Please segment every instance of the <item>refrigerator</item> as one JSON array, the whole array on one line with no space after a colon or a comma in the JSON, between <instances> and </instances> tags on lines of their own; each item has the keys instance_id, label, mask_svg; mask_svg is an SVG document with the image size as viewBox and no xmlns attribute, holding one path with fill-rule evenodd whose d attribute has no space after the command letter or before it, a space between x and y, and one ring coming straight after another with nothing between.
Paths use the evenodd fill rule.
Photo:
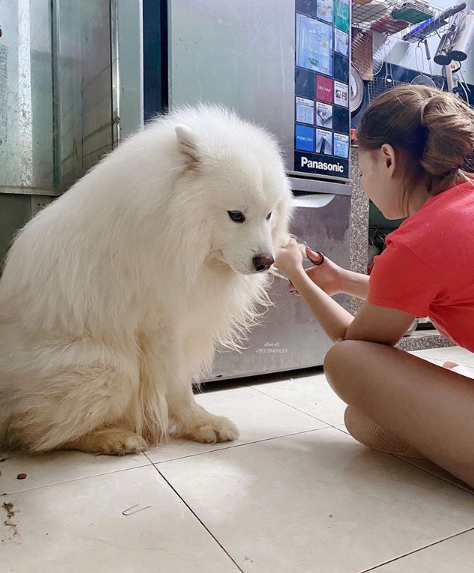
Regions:
<instances>
[{"instance_id":1,"label":"refrigerator","mask_svg":"<svg viewBox=\"0 0 474 573\"><path fill-rule=\"evenodd\" d=\"M278 138L293 192L296 209L291 232L344 267L349 267L349 226L351 197L349 151L350 0L98 0L90 3L73 0L24 0L7 4L3 16L4 35L0 40L0 149L0 157L21 157L24 169L6 169L0 175L0 260L5 254L12 237L28 218L65 190L102 157L149 118L180 105L214 101L233 109L241 116L265 127ZM321 365L331 344L301 299L287 293L287 281L275 279L269 294L274 304L262 318L261 325L253 329L242 353L217 352L211 380L225 379ZM349 305L346 297L337 297L343 305Z\"/></svg>"},{"instance_id":2,"label":"refrigerator","mask_svg":"<svg viewBox=\"0 0 474 573\"><path fill-rule=\"evenodd\" d=\"M350 168L350 5L349 0L236 0L174 0L167 2L143 1L144 88L145 120L164 109L200 102L216 102L233 109L241 116L269 129L279 141L294 196L295 214L290 232L347 269L350 264L350 207L351 203ZM288 293L288 281L275 279L269 292L273 305L262 317L261 324L253 329L242 352L218 351L210 380L227 379L320 366L331 343L300 298ZM339 303L348 308L348 297L336 296Z\"/></svg>"}]
</instances>

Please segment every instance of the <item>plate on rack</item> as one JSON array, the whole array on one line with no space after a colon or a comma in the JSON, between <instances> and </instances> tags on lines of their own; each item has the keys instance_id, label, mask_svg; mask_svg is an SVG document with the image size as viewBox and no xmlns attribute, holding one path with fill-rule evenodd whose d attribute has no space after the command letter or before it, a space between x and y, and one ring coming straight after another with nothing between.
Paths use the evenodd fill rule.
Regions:
<instances>
[{"instance_id":1,"label":"plate on rack","mask_svg":"<svg viewBox=\"0 0 474 573\"><path fill-rule=\"evenodd\" d=\"M352 117L361 109L364 99L364 86L363 81L358 71L351 64L351 79L350 86L351 90L350 101L350 106Z\"/></svg>"}]
</instances>

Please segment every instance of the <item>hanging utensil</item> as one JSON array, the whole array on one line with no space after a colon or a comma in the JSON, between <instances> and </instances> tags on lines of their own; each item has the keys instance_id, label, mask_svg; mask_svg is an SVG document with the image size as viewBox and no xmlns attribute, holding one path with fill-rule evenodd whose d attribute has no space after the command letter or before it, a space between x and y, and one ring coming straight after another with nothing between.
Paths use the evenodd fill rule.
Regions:
<instances>
[{"instance_id":1,"label":"hanging utensil","mask_svg":"<svg viewBox=\"0 0 474 573\"><path fill-rule=\"evenodd\" d=\"M386 89L388 89L392 87L394 81L393 74L393 69L390 54L387 48L387 44L385 44L385 67L386 65L385 72L385 85Z\"/></svg>"},{"instance_id":2,"label":"hanging utensil","mask_svg":"<svg viewBox=\"0 0 474 573\"><path fill-rule=\"evenodd\" d=\"M438 87L435 83L432 78L432 69L431 56L427 40L426 39L419 42L416 48L415 55L416 66L419 73L410 83L414 85L424 85L424 86L436 89ZM431 77L424 73L424 68L423 53L421 47L422 42L425 47L425 54L429 65ZM422 70L418 65L418 51L422 52L421 53L422 63Z\"/></svg>"},{"instance_id":3,"label":"hanging utensil","mask_svg":"<svg viewBox=\"0 0 474 573\"><path fill-rule=\"evenodd\" d=\"M426 56L428 61L430 74L430 78L434 84L437 89L443 90L444 86L444 78L439 76L435 76L433 73L433 67L431 54L427 38L424 41Z\"/></svg>"}]
</instances>

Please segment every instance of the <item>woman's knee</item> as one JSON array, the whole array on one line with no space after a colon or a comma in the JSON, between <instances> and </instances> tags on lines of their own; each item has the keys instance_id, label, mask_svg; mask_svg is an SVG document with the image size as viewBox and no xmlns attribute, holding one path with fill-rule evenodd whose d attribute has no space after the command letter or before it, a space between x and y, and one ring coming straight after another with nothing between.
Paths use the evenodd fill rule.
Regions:
<instances>
[{"instance_id":1,"label":"woman's knee","mask_svg":"<svg viewBox=\"0 0 474 573\"><path fill-rule=\"evenodd\" d=\"M361 354L364 354L364 346L367 342L350 340L336 343L327 353L324 362L324 371L327 379L334 392L343 400L347 403L351 403L351 394L358 390L353 386L356 386L357 372L360 366Z\"/></svg>"}]
</instances>

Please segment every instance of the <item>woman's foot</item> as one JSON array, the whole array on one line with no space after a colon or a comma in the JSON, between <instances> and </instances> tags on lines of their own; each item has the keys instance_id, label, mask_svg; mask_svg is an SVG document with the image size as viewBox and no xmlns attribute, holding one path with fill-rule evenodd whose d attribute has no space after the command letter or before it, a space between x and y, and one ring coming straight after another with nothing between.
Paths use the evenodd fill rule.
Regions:
<instances>
[{"instance_id":1,"label":"woman's foot","mask_svg":"<svg viewBox=\"0 0 474 573\"><path fill-rule=\"evenodd\" d=\"M407 444L391 432L380 426L367 417L354 407L348 406L345 411L344 419L346 427L351 436L360 443L372 449L383 452L418 459L427 459L423 455Z\"/></svg>"},{"instance_id":2,"label":"woman's foot","mask_svg":"<svg viewBox=\"0 0 474 573\"><path fill-rule=\"evenodd\" d=\"M443 368L452 370L454 372L461 375L471 379L474 379L474 369L471 368L466 366L463 366L451 361L448 361L443 364Z\"/></svg>"}]
</instances>

